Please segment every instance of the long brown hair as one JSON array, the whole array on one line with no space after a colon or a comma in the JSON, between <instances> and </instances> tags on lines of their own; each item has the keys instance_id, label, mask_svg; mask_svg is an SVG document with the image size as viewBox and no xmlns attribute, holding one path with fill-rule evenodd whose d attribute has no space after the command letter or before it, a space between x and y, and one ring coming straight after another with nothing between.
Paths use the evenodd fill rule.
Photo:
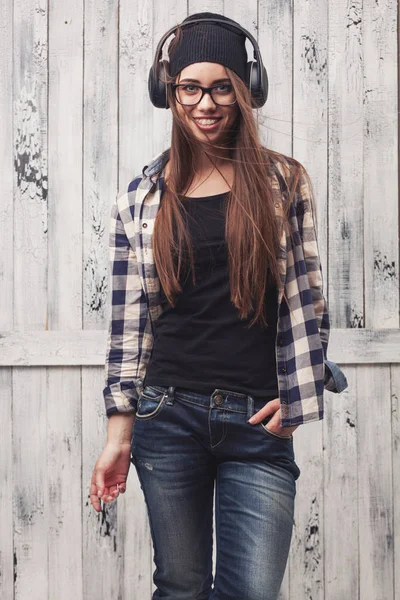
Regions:
<instances>
[{"instance_id":1,"label":"long brown hair","mask_svg":"<svg viewBox=\"0 0 400 600\"><path fill-rule=\"evenodd\" d=\"M258 321L261 326L267 326L265 306L266 285L275 284L282 289L277 258L282 227L291 235L288 216L290 205L295 193L300 174L301 165L293 158L265 148L259 140L250 92L244 83L233 71L225 67L236 94L239 113L228 140L224 146L202 141L200 148L204 151L221 175L227 181L214 160L219 151L229 149L229 161L235 163L234 181L227 202L225 236L228 253L231 301L238 310L241 320L253 316L249 327ZM175 79L166 74L167 95L173 118L170 153L170 168L168 180L156 218L153 235L153 250L156 269L165 295L170 305L175 306L178 294L182 292L181 278L188 264L191 268L192 280L195 284L195 272L192 246L184 218L185 208L182 198L190 187L195 171L195 158L199 143L177 111L171 84ZM290 174L288 203L283 203L284 215L283 223L276 218L269 172L276 161L282 159L296 168ZM175 36L167 49L170 57L182 34L179 26ZM283 295L290 309L290 304L284 292Z\"/></svg>"}]
</instances>

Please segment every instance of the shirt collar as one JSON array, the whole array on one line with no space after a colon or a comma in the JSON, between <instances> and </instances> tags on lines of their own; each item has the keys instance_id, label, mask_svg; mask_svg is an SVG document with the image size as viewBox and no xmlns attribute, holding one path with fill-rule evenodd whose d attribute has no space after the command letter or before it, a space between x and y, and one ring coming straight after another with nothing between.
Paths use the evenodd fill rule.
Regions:
<instances>
[{"instance_id":1,"label":"shirt collar","mask_svg":"<svg viewBox=\"0 0 400 600\"><path fill-rule=\"evenodd\" d=\"M159 175L163 170L166 163L169 159L170 151L170 147L168 149L160 153L153 158L149 164L144 166L142 172L143 176L150 177L154 183L153 176L155 175Z\"/></svg>"}]
</instances>

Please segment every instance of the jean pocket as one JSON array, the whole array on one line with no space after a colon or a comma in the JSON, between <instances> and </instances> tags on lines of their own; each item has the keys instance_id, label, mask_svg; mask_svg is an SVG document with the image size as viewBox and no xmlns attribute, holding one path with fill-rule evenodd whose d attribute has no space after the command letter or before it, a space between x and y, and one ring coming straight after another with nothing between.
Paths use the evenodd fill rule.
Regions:
<instances>
[{"instance_id":1,"label":"jean pocket","mask_svg":"<svg viewBox=\"0 0 400 600\"><path fill-rule=\"evenodd\" d=\"M144 389L138 400L137 404L136 419L144 420L155 418L161 411L165 404L166 393L159 390L149 385L147 385Z\"/></svg>"},{"instance_id":2,"label":"jean pocket","mask_svg":"<svg viewBox=\"0 0 400 600\"><path fill-rule=\"evenodd\" d=\"M264 423L262 420L259 424L264 432L269 436L270 436L275 439L279 440L283 442L292 442L293 440L293 435L288 436L284 436L271 431L267 429L265 420L264 418Z\"/></svg>"}]
</instances>

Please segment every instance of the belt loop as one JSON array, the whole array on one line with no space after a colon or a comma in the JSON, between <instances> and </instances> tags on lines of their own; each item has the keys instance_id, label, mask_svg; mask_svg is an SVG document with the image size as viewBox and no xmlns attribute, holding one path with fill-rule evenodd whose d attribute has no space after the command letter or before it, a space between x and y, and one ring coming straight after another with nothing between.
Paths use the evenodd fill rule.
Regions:
<instances>
[{"instance_id":1,"label":"belt loop","mask_svg":"<svg viewBox=\"0 0 400 600\"><path fill-rule=\"evenodd\" d=\"M248 395L247 400L247 420L251 418L253 416L254 412L254 400L252 396L250 395Z\"/></svg>"},{"instance_id":2,"label":"belt loop","mask_svg":"<svg viewBox=\"0 0 400 600\"><path fill-rule=\"evenodd\" d=\"M169 385L168 390L166 393L166 401L165 403L172 406L174 403L175 398L174 397L175 390L175 386L170 386Z\"/></svg>"}]
</instances>

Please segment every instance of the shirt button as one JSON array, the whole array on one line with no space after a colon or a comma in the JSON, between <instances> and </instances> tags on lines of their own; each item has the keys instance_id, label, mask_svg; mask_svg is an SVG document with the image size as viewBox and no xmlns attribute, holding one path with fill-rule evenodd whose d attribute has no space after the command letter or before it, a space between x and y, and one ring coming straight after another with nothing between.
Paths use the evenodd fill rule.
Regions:
<instances>
[{"instance_id":1,"label":"shirt button","mask_svg":"<svg viewBox=\"0 0 400 600\"><path fill-rule=\"evenodd\" d=\"M143 223L142 226L144 228L148 227L147 226L147 223Z\"/></svg>"},{"instance_id":2,"label":"shirt button","mask_svg":"<svg viewBox=\"0 0 400 600\"><path fill-rule=\"evenodd\" d=\"M221 405L223 402L223 396L219 394L217 394L214 399L215 400L215 404L217 405Z\"/></svg>"},{"instance_id":3,"label":"shirt button","mask_svg":"<svg viewBox=\"0 0 400 600\"><path fill-rule=\"evenodd\" d=\"M280 336L280 338L278 338L278 343L281 347L283 344L283 340Z\"/></svg>"},{"instance_id":4,"label":"shirt button","mask_svg":"<svg viewBox=\"0 0 400 600\"><path fill-rule=\"evenodd\" d=\"M280 204L279 203L275 203L275 207L279 208Z\"/></svg>"},{"instance_id":5,"label":"shirt button","mask_svg":"<svg viewBox=\"0 0 400 600\"><path fill-rule=\"evenodd\" d=\"M283 367L281 370L282 373L286 373L286 368Z\"/></svg>"}]
</instances>

